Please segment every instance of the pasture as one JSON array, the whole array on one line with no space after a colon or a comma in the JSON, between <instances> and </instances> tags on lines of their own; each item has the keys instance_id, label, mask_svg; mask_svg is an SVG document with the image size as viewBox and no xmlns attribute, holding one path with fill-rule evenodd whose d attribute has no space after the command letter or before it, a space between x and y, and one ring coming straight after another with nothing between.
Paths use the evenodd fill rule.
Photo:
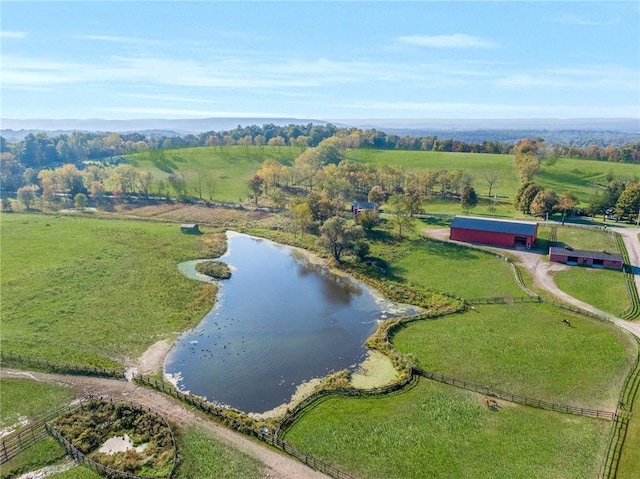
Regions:
<instances>
[{"instance_id":1,"label":"pasture","mask_svg":"<svg viewBox=\"0 0 640 479\"><path fill-rule=\"evenodd\" d=\"M44 416L58 409L62 409L68 405L74 396L74 392L68 387L58 385L39 383L29 379L9 378L0 378L0 402L2 406L0 410L0 429L10 428L19 424L22 420L31 419Z\"/></svg>"},{"instance_id":2,"label":"pasture","mask_svg":"<svg viewBox=\"0 0 640 479\"><path fill-rule=\"evenodd\" d=\"M512 268L509 264L495 256L480 251L426 238L415 237L401 242L389 244L372 243L372 256L379 256L388 262L390 274L427 289L444 292L468 299L501 296L524 296L524 292L517 285Z\"/></svg>"},{"instance_id":3,"label":"pasture","mask_svg":"<svg viewBox=\"0 0 640 479\"><path fill-rule=\"evenodd\" d=\"M183 260L206 257L211 254L210 235L195 236L181 234L177 225L147 222L33 215L5 214L0 217L2 232L2 314L3 350L36 358L45 358L54 363L110 367L121 366L138 357L152 344L161 339L172 340L180 332L197 324L213 305L216 292L215 286L188 279L178 271L177 264Z\"/></svg>"},{"instance_id":4,"label":"pasture","mask_svg":"<svg viewBox=\"0 0 640 479\"><path fill-rule=\"evenodd\" d=\"M619 317L632 305L625 283L624 275L622 271L573 266L565 270L556 272L554 276L554 281L561 290L574 297L603 311Z\"/></svg>"},{"instance_id":5,"label":"pasture","mask_svg":"<svg viewBox=\"0 0 640 479\"><path fill-rule=\"evenodd\" d=\"M401 393L377 398L330 397L309 408L285 434L285 439L302 450L314 451L316 456L358 477L389 479L401 479L413 477L447 478L456 477L490 478L503 477L528 479L534 477L572 479L596 478L606 446L609 422L499 402L498 410L491 410L483 404L481 395L439 383L420 379L416 386Z\"/></svg>"},{"instance_id":6,"label":"pasture","mask_svg":"<svg viewBox=\"0 0 640 479\"><path fill-rule=\"evenodd\" d=\"M474 179L474 188L479 195L487 195L489 186L483 176L486 171L495 171L499 178L492 190L492 195L507 196L512 201L519 185L519 180L515 172L513 156L509 155L408 151L364 149L356 149L347 151L344 158L379 165L402 166L408 171L418 172L426 170L436 171L441 170L465 170L470 172ZM637 180L640 176L638 165L597 161L561 158L542 164L542 172L533 180L540 185L554 189L558 194L567 193L574 193L584 205L596 189L602 188L608 184L608 177L630 180Z\"/></svg>"},{"instance_id":7,"label":"pasture","mask_svg":"<svg viewBox=\"0 0 640 479\"><path fill-rule=\"evenodd\" d=\"M198 147L170 150L163 150L160 156L155 152L141 152L127 155L127 160L134 166L153 175L154 179L151 189L154 195L165 196L169 190L167 179L170 174L184 174L187 181L188 195L197 198L201 195L206 200L237 203L247 199L249 195L248 182L266 159L273 158L284 164L290 164L300 153L300 147L285 147L223 146L225 147ZM160 190L160 180L165 186Z\"/></svg>"},{"instance_id":8,"label":"pasture","mask_svg":"<svg viewBox=\"0 0 640 479\"><path fill-rule=\"evenodd\" d=\"M423 369L501 390L541 400L580 407L612 411L616 409L619 393L637 353L635 345L627 335L608 323L568 314L554 307L539 303L521 303L510 305L482 305L467 313L448 316L438 320L410 323L393 337L393 342L400 352L413 354ZM562 319L567 319L572 326L563 325Z\"/></svg>"}]
</instances>

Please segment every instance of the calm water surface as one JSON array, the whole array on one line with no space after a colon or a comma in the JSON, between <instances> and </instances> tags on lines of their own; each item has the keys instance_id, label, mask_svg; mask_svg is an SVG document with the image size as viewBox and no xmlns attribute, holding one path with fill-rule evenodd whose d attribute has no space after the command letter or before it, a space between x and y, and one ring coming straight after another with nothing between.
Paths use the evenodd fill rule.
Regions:
<instances>
[{"instance_id":1,"label":"calm water surface","mask_svg":"<svg viewBox=\"0 0 640 479\"><path fill-rule=\"evenodd\" d=\"M198 327L181 335L165 362L165 372L176 378L178 387L216 402L234 407L247 412L265 412L289 401L298 386L304 382L346 368L353 368L366 357L364 342L375 329L379 319L418 312L418 308L394 304L375 296L370 288L349 278L338 276L312 263L303 255L293 249L264 240L234 233L229 235L229 251L220 259L232 267L232 278L222 281L216 305ZM191 276L195 275L195 261L180 265L182 271Z\"/></svg>"}]
</instances>

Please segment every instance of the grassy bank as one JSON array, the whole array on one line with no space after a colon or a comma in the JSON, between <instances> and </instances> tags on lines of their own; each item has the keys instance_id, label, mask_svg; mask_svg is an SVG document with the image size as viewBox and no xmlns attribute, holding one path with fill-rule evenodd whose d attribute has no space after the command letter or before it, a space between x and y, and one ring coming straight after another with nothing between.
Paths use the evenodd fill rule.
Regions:
<instances>
[{"instance_id":1,"label":"grassy bank","mask_svg":"<svg viewBox=\"0 0 640 479\"><path fill-rule=\"evenodd\" d=\"M177 333L196 324L212 306L216 291L214 286L187 279L178 271L177 263L189 259L206 257L213 246L207 244L208 235L196 236L180 234L178 225L75 217L5 214L1 216L2 238L1 278L3 315L3 350L66 364L71 363L110 367L138 357L151 344L161 339L173 339Z\"/></svg>"},{"instance_id":2,"label":"grassy bank","mask_svg":"<svg viewBox=\"0 0 640 479\"><path fill-rule=\"evenodd\" d=\"M608 422L560 414L506 403L493 412L482 403L482 396L442 384L421 380L416 387L403 393L381 398L346 398L332 397L321 402L304 414L287 433L285 439L303 450L314 451L315 455L358 477L387 479L417 477L443 478L458 477L491 478L523 478L539 477L565 479L596 478L609 428Z\"/></svg>"},{"instance_id":3,"label":"grassy bank","mask_svg":"<svg viewBox=\"0 0 640 479\"><path fill-rule=\"evenodd\" d=\"M496 389L546 401L594 409L615 410L620 391L636 354L635 346L626 335L610 324L567 314L551 306L537 303L507 305L483 305L468 313L450 316L439 320L412 323L395 335L393 342L402 353L413 353L424 369L479 384L490 386ZM562 319L569 319L571 328L562 323Z\"/></svg>"}]
</instances>

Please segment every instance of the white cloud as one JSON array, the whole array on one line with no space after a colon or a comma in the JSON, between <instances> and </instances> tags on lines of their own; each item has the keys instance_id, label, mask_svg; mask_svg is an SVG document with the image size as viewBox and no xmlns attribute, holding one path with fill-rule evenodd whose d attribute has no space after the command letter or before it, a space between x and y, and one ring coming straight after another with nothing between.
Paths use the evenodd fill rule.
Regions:
<instances>
[{"instance_id":1,"label":"white cloud","mask_svg":"<svg viewBox=\"0 0 640 479\"><path fill-rule=\"evenodd\" d=\"M27 37L26 33L24 32L12 31L0 31L0 38L5 39L23 39Z\"/></svg>"},{"instance_id":2,"label":"white cloud","mask_svg":"<svg viewBox=\"0 0 640 479\"><path fill-rule=\"evenodd\" d=\"M462 49L471 48L493 48L497 46L494 42L483 38L460 33L449 35L434 35L432 36L420 35L400 36L395 39L400 42L422 47L435 48L458 48Z\"/></svg>"},{"instance_id":3,"label":"white cloud","mask_svg":"<svg viewBox=\"0 0 640 479\"><path fill-rule=\"evenodd\" d=\"M219 103L215 101L199 98L184 97L167 95L157 94L149 94L127 93L118 93L118 96L127 98L142 99L148 100L170 102L187 103L210 104Z\"/></svg>"},{"instance_id":4,"label":"white cloud","mask_svg":"<svg viewBox=\"0 0 640 479\"><path fill-rule=\"evenodd\" d=\"M133 115L137 118L157 118L159 115L165 118L192 118L231 117L268 117L272 118L281 117L282 115L278 113L269 112L235 111L205 110L172 108L144 107L111 107L98 109L99 111L120 114Z\"/></svg>"},{"instance_id":5,"label":"white cloud","mask_svg":"<svg viewBox=\"0 0 640 479\"><path fill-rule=\"evenodd\" d=\"M499 87L510 88L523 88L552 87L577 89L594 88L605 88L619 90L637 91L640 83L640 72L632 69L615 65L599 65L568 68L564 67L541 69L536 71L507 74L495 80L494 84Z\"/></svg>"},{"instance_id":6,"label":"white cloud","mask_svg":"<svg viewBox=\"0 0 640 479\"><path fill-rule=\"evenodd\" d=\"M591 26L608 26L615 25L620 23L620 18L618 17L610 20L604 19L598 19L588 18L575 14L565 14L550 19L551 22L556 23L572 25Z\"/></svg>"}]
</instances>

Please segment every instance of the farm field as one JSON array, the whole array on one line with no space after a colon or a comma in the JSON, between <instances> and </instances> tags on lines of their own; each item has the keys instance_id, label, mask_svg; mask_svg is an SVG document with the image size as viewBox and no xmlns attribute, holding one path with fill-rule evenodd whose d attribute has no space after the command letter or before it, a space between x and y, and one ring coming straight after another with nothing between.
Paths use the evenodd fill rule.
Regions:
<instances>
[{"instance_id":1,"label":"farm field","mask_svg":"<svg viewBox=\"0 0 640 479\"><path fill-rule=\"evenodd\" d=\"M165 195L168 190L167 178L171 173L184 174L188 185L188 195L199 198L198 188L202 187L202 199L235 203L246 199L249 194L247 183L266 159L273 158L284 164L290 164L300 153L300 148L284 146L280 147L226 146L224 147L198 147L169 150L163 150L160 158L157 152L143 152L130 154L126 157L133 166L152 173L154 180L151 190L154 194ZM160 192L160 179L165 185Z\"/></svg>"},{"instance_id":2,"label":"farm field","mask_svg":"<svg viewBox=\"0 0 640 479\"><path fill-rule=\"evenodd\" d=\"M89 364L121 365L121 358L135 358L144 350L148 324L139 311L151 310L149 297L158 301L158 287L164 316L173 311L170 321L154 319L154 336L147 345L198 322L212 304L214 291L200 289L178 274L175 265L182 260L203 257L221 249L218 233L196 236L180 235L176 224L97 218L2 214L3 248L15 249L16 255L2 255L3 307L6 281L12 289L24 275L41 289L13 289L13 295L30 293L29 299L13 300L15 312L19 301L72 317L74 326L87 318L101 325L93 337L68 339L60 324L26 321L34 334L7 327L3 318L3 347L13 344L15 352L33 351L4 340L18 331L21 342L29 333L38 346L38 356L60 362L67 357L43 346L45 336L52 333L84 353L74 359ZM414 389L375 399L330 398L307 412L286 435L294 445L349 472L367 477L410 477L424 470L433 470L433 477L447 477L446 471L479 471L475 477L595 477L600 466L610 423L518 406L501 401L498 412L488 410L478 395L421 379ZM589 408L614 410L622 383L636 352L627 337L609 325L566 314L543 304L485 305L472 312L409 325L392 339L401 352L413 354L425 369L534 398ZM414 236L402 241L373 241L371 255L387 261L391 275L421 287L448 292L468 299L491 296L523 296L507 263L488 254ZM285 242L307 243L313 249L313 235L295 238L284 231L269 230L281 220L276 216L258 212L239 212L189 206L148 207L148 217L184 221L186 217L215 224L216 231L233 222L241 230L268 231ZM206 456L225 457L201 430L184 433L185 454L193 454L189 467L178 471L178 477L202 477L200 472L217 466L207 463ZM91 288L96 277L100 288L88 289L94 297L127 302L127 314L135 314L135 325L111 324L102 303L96 304L75 289ZM335 422L312 418L325 404L335 400L333 414L352 416L353 438ZM240 459L215 477L254 477L251 461ZM600 236L571 238L571 228L558 229L558 239L599 245ZM357 438L372 427L378 428L354 458L348 457ZM114 278L136 293L136 298L117 291ZM79 477L75 468L58 476L67 479ZM54 287L36 277L43 274L56 279ZM564 448L567 461L560 466L557 451ZM63 302L37 296L42 289ZM105 337L116 337L117 353L108 344ZM403 409L410 413L396 424L391 424ZM398 471L398 475L377 475L377 471ZM564 317L571 319L572 329L561 324ZM298 431L307 420L313 421L307 430ZM515 444L508 438L514 434L523 439ZM142 290L146 302L135 303ZM555 436L551 444L543 444L547 436ZM414 465L398 465L403 457ZM423 409L437 411L424 417ZM577 443L585 450L574 454ZM444 444L434 447L439 435ZM437 417L441 412L450 422Z\"/></svg>"},{"instance_id":3,"label":"farm field","mask_svg":"<svg viewBox=\"0 0 640 479\"><path fill-rule=\"evenodd\" d=\"M87 218L42 216L38 215L1 215L2 249L12 254L2 254L3 351L47 359L55 363L111 367L122 366L128 360L139 357L151 344L161 339L171 339L179 332L198 323L213 304L216 291L214 286L187 279L178 271L177 264L184 260L205 257L212 252L203 238L213 238L206 235L200 237L181 234L177 225Z\"/></svg>"},{"instance_id":4,"label":"farm field","mask_svg":"<svg viewBox=\"0 0 640 479\"><path fill-rule=\"evenodd\" d=\"M408 171L435 170L467 170L474 176L474 187L479 195L487 195L488 186L483 178L483 172L494 171L498 173L499 179L493 187L492 194L513 198L520 183L515 173L513 156L488 154L409 151L362 149L350 150L345 154L345 158L380 165L404 166ZM560 193L573 193L585 204L594 190L594 184L602 187L608 183L607 177L634 179L640 177L640 171L637 165L565 158L560 158L550 164L543 163L542 172L535 180L541 186L551 188Z\"/></svg>"},{"instance_id":5,"label":"farm field","mask_svg":"<svg viewBox=\"0 0 640 479\"><path fill-rule=\"evenodd\" d=\"M467 299L501 296L524 296L523 291L517 286L511 265L495 256L479 251L425 238L419 238L388 246L373 243L372 248L373 255L378 255L387 260L390 266L389 273L422 287L455 295ZM473 262L474 268L469 268L469 261ZM447 274L441 273L447 270Z\"/></svg>"},{"instance_id":6,"label":"farm field","mask_svg":"<svg viewBox=\"0 0 640 479\"><path fill-rule=\"evenodd\" d=\"M197 427L192 426L180 431L177 436L178 445L183 458L176 475L176 479L187 479L211 477L223 479L260 479L264 477L263 467L257 460L240 451L234 449L222 443L206 431Z\"/></svg>"},{"instance_id":7,"label":"farm field","mask_svg":"<svg viewBox=\"0 0 640 479\"><path fill-rule=\"evenodd\" d=\"M52 385L39 383L32 380L15 378L0 378L0 429L10 428L21 422L21 418L35 418L40 417L67 406L75 395L71 388L59 385Z\"/></svg>"},{"instance_id":8,"label":"farm field","mask_svg":"<svg viewBox=\"0 0 640 479\"><path fill-rule=\"evenodd\" d=\"M596 477L606 444L610 422L563 414L499 402L498 412L489 409L483 404L481 395L446 385L421 379L415 387L398 394L377 398L357 398L331 397L320 402L306 411L286 434L284 438L303 450L313 450L317 456L358 477L388 479L416 477L448 478L455 477L494 478L498 477L523 478L539 477L564 479Z\"/></svg>"},{"instance_id":9,"label":"farm field","mask_svg":"<svg viewBox=\"0 0 640 479\"><path fill-rule=\"evenodd\" d=\"M400 352L413 354L423 369L527 397L580 407L612 411L616 409L619 393L637 353L629 337L610 324L569 314L549 305L537 303L520 303L511 305L477 305L473 311L445 317L438 320L411 323L394 336L393 342ZM562 323L563 318L569 320L571 328Z\"/></svg>"},{"instance_id":10,"label":"farm field","mask_svg":"<svg viewBox=\"0 0 640 479\"><path fill-rule=\"evenodd\" d=\"M555 272L554 279L559 288L570 295L603 311L619 317L632 305L626 288L624 276L621 271L574 266L565 270Z\"/></svg>"}]
</instances>

